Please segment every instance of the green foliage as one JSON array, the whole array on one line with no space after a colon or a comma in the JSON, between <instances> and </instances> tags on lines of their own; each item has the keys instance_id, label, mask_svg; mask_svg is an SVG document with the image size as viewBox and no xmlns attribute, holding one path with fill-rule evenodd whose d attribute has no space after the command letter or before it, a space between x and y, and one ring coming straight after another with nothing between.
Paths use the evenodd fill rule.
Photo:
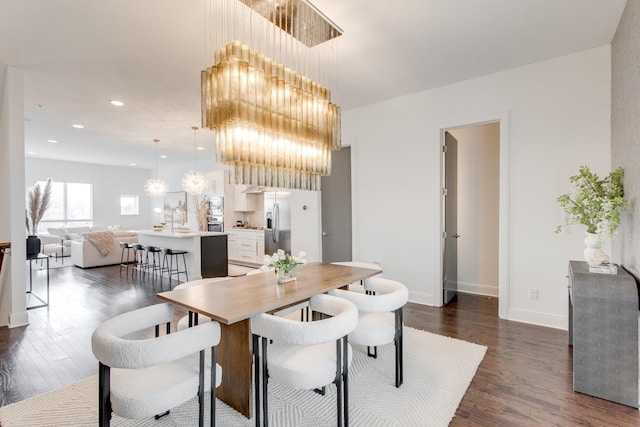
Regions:
<instances>
[{"instance_id":1,"label":"green foliage","mask_svg":"<svg viewBox=\"0 0 640 427\"><path fill-rule=\"evenodd\" d=\"M577 175L570 176L570 182L573 186L573 193L561 195L557 199L564 214L564 224L557 227L556 232L569 231L570 224L582 224L587 228L587 232L602 235L614 236L620 224L620 212L627 207L628 203L624 198L623 183L624 172L622 168L616 169L603 179L593 172L586 166L581 166Z\"/></svg>"}]
</instances>

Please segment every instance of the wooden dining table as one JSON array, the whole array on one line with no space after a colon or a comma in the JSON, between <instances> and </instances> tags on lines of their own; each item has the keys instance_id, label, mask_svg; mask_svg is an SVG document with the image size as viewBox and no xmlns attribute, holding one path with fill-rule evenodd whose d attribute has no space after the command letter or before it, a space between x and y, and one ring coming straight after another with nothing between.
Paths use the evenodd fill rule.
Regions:
<instances>
[{"instance_id":1,"label":"wooden dining table","mask_svg":"<svg viewBox=\"0 0 640 427\"><path fill-rule=\"evenodd\" d=\"M298 266L295 270L297 280L278 285L275 274L270 271L259 274L238 277L223 281L217 281L156 294L160 299L185 308L219 322L221 327L221 339L217 349L217 361L223 369L222 383L216 391L217 397L250 419L253 409L252 380L252 339L250 319L259 313L272 313L305 301L316 295L357 282L380 273L379 270L315 262Z\"/></svg>"}]
</instances>

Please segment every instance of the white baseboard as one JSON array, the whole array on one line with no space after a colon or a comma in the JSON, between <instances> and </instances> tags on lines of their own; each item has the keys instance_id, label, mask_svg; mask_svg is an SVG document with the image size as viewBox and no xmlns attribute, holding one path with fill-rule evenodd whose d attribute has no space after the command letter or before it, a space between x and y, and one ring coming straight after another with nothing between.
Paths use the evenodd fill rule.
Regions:
<instances>
[{"instance_id":1,"label":"white baseboard","mask_svg":"<svg viewBox=\"0 0 640 427\"><path fill-rule=\"evenodd\" d=\"M29 323L29 317L27 312L25 311L26 312L17 313L13 313L9 315L9 328L19 327L28 325Z\"/></svg>"},{"instance_id":2,"label":"white baseboard","mask_svg":"<svg viewBox=\"0 0 640 427\"><path fill-rule=\"evenodd\" d=\"M435 306L434 301L434 296L431 294L427 294L415 292L410 292L409 295L409 302L420 304L422 305Z\"/></svg>"},{"instance_id":3,"label":"white baseboard","mask_svg":"<svg viewBox=\"0 0 640 427\"><path fill-rule=\"evenodd\" d=\"M568 317L555 315L516 308L508 308L508 320L541 326L564 330L568 330Z\"/></svg>"},{"instance_id":4,"label":"white baseboard","mask_svg":"<svg viewBox=\"0 0 640 427\"><path fill-rule=\"evenodd\" d=\"M499 295L499 290L498 286L485 285L470 283L462 282L458 282L457 287L459 291L467 293L489 296L498 297Z\"/></svg>"}]
</instances>

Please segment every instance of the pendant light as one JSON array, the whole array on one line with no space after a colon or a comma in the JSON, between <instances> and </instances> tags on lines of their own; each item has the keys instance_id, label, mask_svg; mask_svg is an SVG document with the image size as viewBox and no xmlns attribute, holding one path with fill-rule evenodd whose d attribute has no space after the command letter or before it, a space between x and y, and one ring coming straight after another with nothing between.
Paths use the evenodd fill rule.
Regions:
<instances>
[{"instance_id":1,"label":"pendant light","mask_svg":"<svg viewBox=\"0 0 640 427\"><path fill-rule=\"evenodd\" d=\"M147 195L153 198L160 198L165 196L168 191L168 187L165 182L158 177L158 164L157 145L160 139L154 139L156 159L155 178L148 179L145 184L144 190Z\"/></svg>"},{"instance_id":2,"label":"pendant light","mask_svg":"<svg viewBox=\"0 0 640 427\"><path fill-rule=\"evenodd\" d=\"M188 193L196 196L204 193L207 187L207 182L206 178L202 172L196 171L197 152L196 133L199 128L197 126L193 126L192 129L194 132L194 165L193 169L188 171L183 177L181 183L184 190Z\"/></svg>"}]
</instances>

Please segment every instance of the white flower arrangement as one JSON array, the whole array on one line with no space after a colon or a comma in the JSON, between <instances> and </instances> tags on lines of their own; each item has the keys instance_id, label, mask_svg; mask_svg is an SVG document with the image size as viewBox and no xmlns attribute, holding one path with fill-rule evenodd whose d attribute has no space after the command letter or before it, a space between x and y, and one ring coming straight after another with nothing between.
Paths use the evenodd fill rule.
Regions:
<instances>
[{"instance_id":1,"label":"white flower arrangement","mask_svg":"<svg viewBox=\"0 0 640 427\"><path fill-rule=\"evenodd\" d=\"M297 265L305 264L307 262L304 258L307 254L303 251L299 252L298 256L294 256L285 252L284 250L278 248L277 252L270 256L265 254L263 261L263 265L260 270L264 271L275 270L276 274L281 271L288 275Z\"/></svg>"}]
</instances>

